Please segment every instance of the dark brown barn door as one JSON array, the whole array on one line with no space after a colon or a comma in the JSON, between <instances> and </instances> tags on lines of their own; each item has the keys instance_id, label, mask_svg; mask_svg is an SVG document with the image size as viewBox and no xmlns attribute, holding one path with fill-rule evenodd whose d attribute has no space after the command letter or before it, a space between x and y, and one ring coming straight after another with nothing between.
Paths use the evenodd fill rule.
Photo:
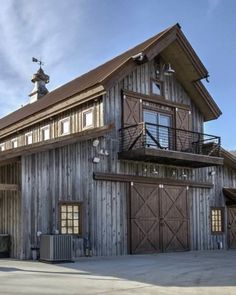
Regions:
<instances>
[{"instance_id":1,"label":"dark brown barn door","mask_svg":"<svg viewBox=\"0 0 236 295\"><path fill-rule=\"evenodd\" d=\"M161 228L163 240L162 244L163 252L174 251L183 251L189 249L189 240L188 227L189 221L188 216L188 212L187 187L177 186L164 186L161 190Z\"/></svg>"},{"instance_id":2,"label":"dark brown barn door","mask_svg":"<svg viewBox=\"0 0 236 295\"><path fill-rule=\"evenodd\" d=\"M182 130L177 130L176 133L176 147L178 151L184 151L191 152L192 145L191 144L192 139L191 138L190 133L184 132L185 131L191 131L192 129L192 119L190 111L185 109L178 108L177 110L176 108L176 128Z\"/></svg>"},{"instance_id":3,"label":"dark brown barn door","mask_svg":"<svg viewBox=\"0 0 236 295\"><path fill-rule=\"evenodd\" d=\"M142 103L139 99L132 97L131 97L124 95L123 98L123 127L127 127L128 126L137 124L141 122L142 120Z\"/></svg>"},{"instance_id":4,"label":"dark brown barn door","mask_svg":"<svg viewBox=\"0 0 236 295\"><path fill-rule=\"evenodd\" d=\"M131 254L148 253L152 253L161 251L160 250L159 221L159 199L158 186L156 185L134 183L131 187L130 212L131 240L130 238L131 248Z\"/></svg>"},{"instance_id":5,"label":"dark brown barn door","mask_svg":"<svg viewBox=\"0 0 236 295\"><path fill-rule=\"evenodd\" d=\"M153 184L145 184L135 183L131 185L130 212L130 248L132 254L161 252L172 251L181 251L189 249L188 235L188 216L187 193L187 187L167 186L160 186Z\"/></svg>"},{"instance_id":6,"label":"dark brown barn door","mask_svg":"<svg viewBox=\"0 0 236 295\"><path fill-rule=\"evenodd\" d=\"M229 207L228 210L228 232L229 248L234 249L236 249L236 207Z\"/></svg>"}]
</instances>

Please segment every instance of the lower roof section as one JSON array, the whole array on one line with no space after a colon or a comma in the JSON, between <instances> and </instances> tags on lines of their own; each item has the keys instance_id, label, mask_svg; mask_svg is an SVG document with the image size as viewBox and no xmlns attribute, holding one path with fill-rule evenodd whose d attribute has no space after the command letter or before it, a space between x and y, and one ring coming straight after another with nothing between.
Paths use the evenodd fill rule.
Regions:
<instances>
[{"instance_id":1,"label":"lower roof section","mask_svg":"<svg viewBox=\"0 0 236 295\"><path fill-rule=\"evenodd\" d=\"M142 148L133 150L121 152L119 154L119 160L129 160L149 162L175 166L181 166L185 167L198 168L212 166L219 166L223 165L223 158L203 155L187 153L185 152L181 152L165 150L149 148Z\"/></svg>"},{"instance_id":2,"label":"lower roof section","mask_svg":"<svg viewBox=\"0 0 236 295\"><path fill-rule=\"evenodd\" d=\"M86 140L92 139L103 136L104 135L112 130L114 126L114 124L109 124L104 126L87 130L80 132L75 133L68 135L63 136L53 139L36 143L29 145L11 149L3 151L0 152L0 166L2 162L7 162L7 160L22 156L25 156L39 152L41 152L53 149L78 142Z\"/></svg>"},{"instance_id":3,"label":"lower roof section","mask_svg":"<svg viewBox=\"0 0 236 295\"><path fill-rule=\"evenodd\" d=\"M236 205L236 188L223 188L223 192L225 196L226 197L227 197L229 201L226 202L227 205Z\"/></svg>"}]
</instances>

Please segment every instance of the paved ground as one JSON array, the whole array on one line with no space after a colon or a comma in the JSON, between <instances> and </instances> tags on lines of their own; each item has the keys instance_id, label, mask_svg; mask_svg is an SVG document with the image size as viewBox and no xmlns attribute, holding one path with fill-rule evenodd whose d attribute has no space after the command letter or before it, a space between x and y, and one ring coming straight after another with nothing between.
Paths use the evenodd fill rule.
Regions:
<instances>
[{"instance_id":1,"label":"paved ground","mask_svg":"<svg viewBox=\"0 0 236 295\"><path fill-rule=\"evenodd\" d=\"M179 294L183 295L188 294L210 294L219 295L229 294L236 295L236 251L209 251L207 252L192 252L150 255L131 256L107 258L82 258L75 263L71 263L54 265L35 262L8 260L4 259L0 260L0 295L14 294L21 295L45 294L49 295L54 294L60 295L73 294L142 294L174 295Z\"/></svg>"}]
</instances>

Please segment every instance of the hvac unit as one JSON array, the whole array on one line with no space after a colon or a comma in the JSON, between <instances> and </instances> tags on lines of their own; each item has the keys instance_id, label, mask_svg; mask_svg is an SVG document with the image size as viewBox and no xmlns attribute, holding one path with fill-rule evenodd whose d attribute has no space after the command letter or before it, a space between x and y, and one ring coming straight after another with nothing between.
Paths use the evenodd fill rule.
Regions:
<instances>
[{"instance_id":1,"label":"hvac unit","mask_svg":"<svg viewBox=\"0 0 236 295\"><path fill-rule=\"evenodd\" d=\"M42 261L55 263L58 262L72 261L72 236L70 235L41 235L40 238L40 260Z\"/></svg>"}]
</instances>

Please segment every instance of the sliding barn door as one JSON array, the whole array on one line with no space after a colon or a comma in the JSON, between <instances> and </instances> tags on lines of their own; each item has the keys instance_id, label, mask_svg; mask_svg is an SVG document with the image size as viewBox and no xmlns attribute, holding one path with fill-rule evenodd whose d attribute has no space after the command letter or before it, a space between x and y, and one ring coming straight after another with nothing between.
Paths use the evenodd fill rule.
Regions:
<instances>
[{"instance_id":1,"label":"sliding barn door","mask_svg":"<svg viewBox=\"0 0 236 295\"><path fill-rule=\"evenodd\" d=\"M165 186L160 190L161 200L161 233L163 238L162 242L162 246L163 252L176 251L183 251L189 249L189 227L188 208L187 187L179 186Z\"/></svg>"},{"instance_id":2,"label":"sliding barn door","mask_svg":"<svg viewBox=\"0 0 236 295\"><path fill-rule=\"evenodd\" d=\"M189 228L187 194L187 188L182 186L161 186L154 184L133 183L131 186L130 207L130 249L132 254L163 252L174 251L184 251L189 249Z\"/></svg>"},{"instance_id":3,"label":"sliding barn door","mask_svg":"<svg viewBox=\"0 0 236 295\"><path fill-rule=\"evenodd\" d=\"M142 121L142 102L141 100L134 97L130 97L125 95L123 96L122 111L123 112L122 119L123 117L122 127L124 128L122 132L122 138L123 142L122 142L124 149L129 150L132 146L132 149L138 148L142 147L143 140L142 133L143 129L141 125L137 125Z\"/></svg>"},{"instance_id":4,"label":"sliding barn door","mask_svg":"<svg viewBox=\"0 0 236 295\"><path fill-rule=\"evenodd\" d=\"M125 95L123 97L123 121L123 127L131 126L132 125L139 124L142 120L142 102L141 100L134 97L130 97Z\"/></svg>"},{"instance_id":5,"label":"sliding barn door","mask_svg":"<svg viewBox=\"0 0 236 295\"><path fill-rule=\"evenodd\" d=\"M228 210L228 232L229 248L234 249L236 249L236 207L229 207Z\"/></svg>"},{"instance_id":6,"label":"sliding barn door","mask_svg":"<svg viewBox=\"0 0 236 295\"><path fill-rule=\"evenodd\" d=\"M159 198L158 187L157 185L145 184L134 183L131 187L130 212L130 219L131 235L130 239L131 247L131 252L132 254L160 252L160 239L159 222L160 218L159 213Z\"/></svg>"},{"instance_id":7,"label":"sliding barn door","mask_svg":"<svg viewBox=\"0 0 236 295\"><path fill-rule=\"evenodd\" d=\"M176 131L176 147L178 151L182 151L191 152L192 146L192 134L184 131L191 131L192 129L192 118L190 110L178 108L176 110L176 129L180 129Z\"/></svg>"}]
</instances>

